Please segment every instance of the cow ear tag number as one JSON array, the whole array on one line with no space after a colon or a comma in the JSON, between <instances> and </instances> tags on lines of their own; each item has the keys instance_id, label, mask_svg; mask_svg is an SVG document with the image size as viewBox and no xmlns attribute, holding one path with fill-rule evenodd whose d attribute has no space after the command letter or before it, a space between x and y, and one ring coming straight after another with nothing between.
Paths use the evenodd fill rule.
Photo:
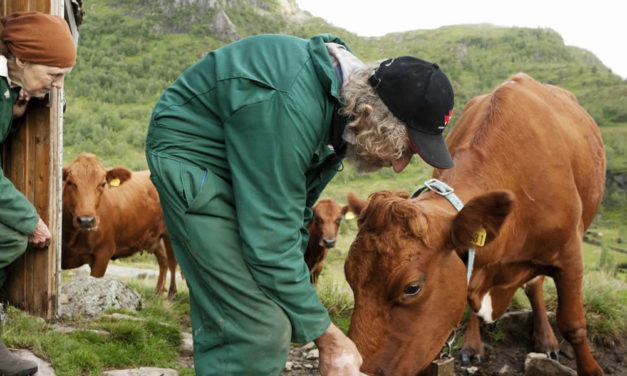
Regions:
<instances>
[{"instance_id":1,"label":"cow ear tag number","mask_svg":"<svg viewBox=\"0 0 627 376\"><path fill-rule=\"evenodd\" d=\"M109 185L111 186L118 187L120 184L120 179L118 178L114 178L109 181Z\"/></svg>"},{"instance_id":2,"label":"cow ear tag number","mask_svg":"<svg viewBox=\"0 0 627 376\"><path fill-rule=\"evenodd\" d=\"M473 237L472 238L471 243L477 246L484 246L487 234L486 230L482 225L478 230L473 233Z\"/></svg>"}]
</instances>

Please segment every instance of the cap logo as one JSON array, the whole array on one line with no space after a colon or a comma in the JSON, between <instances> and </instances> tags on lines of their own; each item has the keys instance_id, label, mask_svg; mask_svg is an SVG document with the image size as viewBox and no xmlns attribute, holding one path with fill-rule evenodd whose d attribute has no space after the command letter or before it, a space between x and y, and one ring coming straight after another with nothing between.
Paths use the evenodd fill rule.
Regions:
<instances>
[{"instance_id":1,"label":"cap logo","mask_svg":"<svg viewBox=\"0 0 627 376\"><path fill-rule=\"evenodd\" d=\"M453 111L454 110L450 109L448 114L444 116L444 126L446 126L450 120L450 119L452 115Z\"/></svg>"}]
</instances>

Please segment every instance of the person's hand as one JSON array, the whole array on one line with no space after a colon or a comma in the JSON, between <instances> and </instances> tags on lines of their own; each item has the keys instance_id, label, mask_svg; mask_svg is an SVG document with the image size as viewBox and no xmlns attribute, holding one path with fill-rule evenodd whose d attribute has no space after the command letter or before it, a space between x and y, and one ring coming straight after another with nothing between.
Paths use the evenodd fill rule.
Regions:
<instances>
[{"instance_id":1,"label":"person's hand","mask_svg":"<svg viewBox=\"0 0 627 376\"><path fill-rule=\"evenodd\" d=\"M362 363L362 358L354 343L335 325L332 322L328 329L318 338L314 341L319 350L319 369L322 376L360 376L359 370Z\"/></svg>"},{"instance_id":2,"label":"person's hand","mask_svg":"<svg viewBox=\"0 0 627 376\"><path fill-rule=\"evenodd\" d=\"M28 241L38 248L44 248L49 246L51 238L51 234L47 226L40 217L35 229L32 234L28 236Z\"/></svg>"},{"instance_id":3,"label":"person's hand","mask_svg":"<svg viewBox=\"0 0 627 376\"><path fill-rule=\"evenodd\" d=\"M22 89L21 89L19 93L15 103L13 105L13 119L19 118L19 117L23 116L26 110L30 96L27 92Z\"/></svg>"}]
</instances>

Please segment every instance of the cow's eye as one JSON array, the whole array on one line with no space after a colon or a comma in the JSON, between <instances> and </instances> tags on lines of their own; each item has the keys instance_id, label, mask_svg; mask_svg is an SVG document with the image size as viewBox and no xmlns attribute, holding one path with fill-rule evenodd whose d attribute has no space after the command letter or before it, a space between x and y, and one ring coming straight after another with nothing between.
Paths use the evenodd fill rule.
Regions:
<instances>
[{"instance_id":1,"label":"cow's eye","mask_svg":"<svg viewBox=\"0 0 627 376\"><path fill-rule=\"evenodd\" d=\"M105 181L101 183L100 186L101 188L105 188L107 184L107 182Z\"/></svg>"},{"instance_id":2,"label":"cow's eye","mask_svg":"<svg viewBox=\"0 0 627 376\"><path fill-rule=\"evenodd\" d=\"M71 187L75 185L74 184L72 181L68 180L67 179L65 183L67 187Z\"/></svg>"},{"instance_id":3,"label":"cow's eye","mask_svg":"<svg viewBox=\"0 0 627 376\"><path fill-rule=\"evenodd\" d=\"M336 220L336 225L338 225L339 226L341 222L342 217L341 219L341 217Z\"/></svg>"},{"instance_id":4,"label":"cow's eye","mask_svg":"<svg viewBox=\"0 0 627 376\"><path fill-rule=\"evenodd\" d=\"M404 291L403 291L406 297L408 296L412 296L417 295L421 288L419 284L417 283L412 283L405 286Z\"/></svg>"}]
</instances>

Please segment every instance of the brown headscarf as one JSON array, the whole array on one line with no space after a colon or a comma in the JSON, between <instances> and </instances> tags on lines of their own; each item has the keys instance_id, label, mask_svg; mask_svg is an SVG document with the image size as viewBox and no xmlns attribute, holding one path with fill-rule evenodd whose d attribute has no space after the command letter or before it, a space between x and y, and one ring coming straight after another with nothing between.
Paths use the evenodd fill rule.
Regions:
<instances>
[{"instance_id":1,"label":"brown headscarf","mask_svg":"<svg viewBox=\"0 0 627 376\"><path fill-rule=\"evenodd\" d=\"M53 15L37 12L19 12L9 15L1 20L4 27L1 36L2 41L14 56L25 62L65 68L74 66L76 61L76 48L67 23L60 17Z\"/></svg>"}]
</instances>

